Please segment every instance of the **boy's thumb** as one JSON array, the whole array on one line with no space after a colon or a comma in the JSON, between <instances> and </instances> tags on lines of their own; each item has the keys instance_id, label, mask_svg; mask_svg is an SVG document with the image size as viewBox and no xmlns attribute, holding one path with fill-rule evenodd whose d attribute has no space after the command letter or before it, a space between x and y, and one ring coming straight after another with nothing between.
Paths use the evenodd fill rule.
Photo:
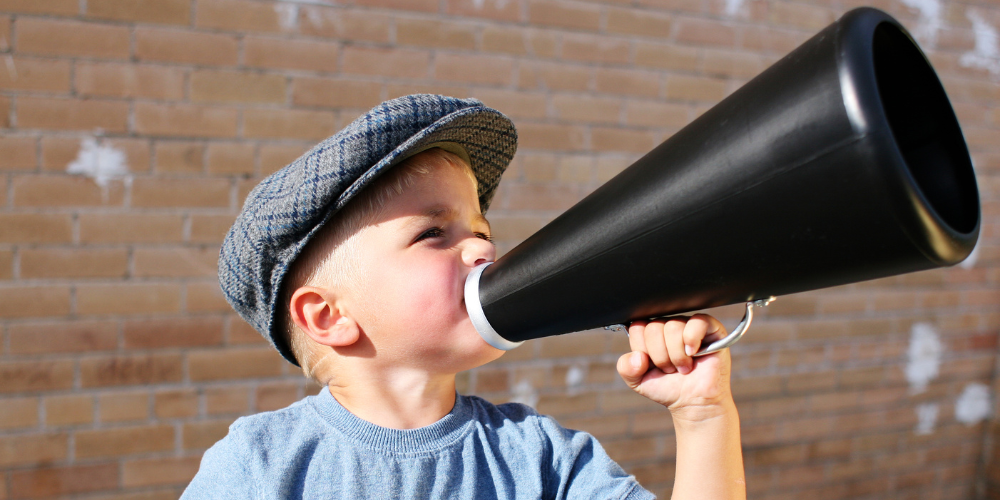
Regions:
<instances>
[{"instance_id":1,"label":"boy's thumb","mask_svg":"<svg viewBox=\"0 0 1000 500\"><path fill-rule=\"evenodd\" d=\"M644 352L638 351L634 351L625 354L620 357L617 364L617 370L622 378L630 388L636 391L648 369L648 357Z\"/></svg>"}]
</instances>

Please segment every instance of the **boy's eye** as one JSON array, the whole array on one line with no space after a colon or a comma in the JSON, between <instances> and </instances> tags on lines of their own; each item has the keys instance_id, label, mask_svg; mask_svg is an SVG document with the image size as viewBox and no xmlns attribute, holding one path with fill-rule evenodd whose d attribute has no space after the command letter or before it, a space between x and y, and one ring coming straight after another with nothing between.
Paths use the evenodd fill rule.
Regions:
<instances>
[{"instance_id":1,"label":"boy's eye","mask_svg":"<svg viewBox=\"0 0 1000 500\"><path fill-rule=\"evenodd\" d=\"M433 238L440 237L444 235L444 231L439 228L435 227L430 229L429 229L417 237L416 241L420 241L429 238Z\"/></svg>"},{"instance_id":2,"label":"boy's eye","mask_svg":"<svg viewBox=\"0 0 1000 500\"><path fill-rule=\"evenodd\" d=\"M478 238L483 239L490 242L493 242L493 239L491 235L484 233L475 233L475 234Z\"/></svg>"}]
</instances>

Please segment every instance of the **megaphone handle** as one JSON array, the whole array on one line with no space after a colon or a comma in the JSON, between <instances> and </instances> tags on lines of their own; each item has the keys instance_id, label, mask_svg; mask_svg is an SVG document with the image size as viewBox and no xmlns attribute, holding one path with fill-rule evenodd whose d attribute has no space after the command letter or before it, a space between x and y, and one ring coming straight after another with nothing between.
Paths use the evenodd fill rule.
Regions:
<instances>
[{"instance_id":1,"label":"megaphone handle","mask_svg":"<svg viewBox=\"0 0 1000 500\"><path fill-rule=\"evenodd\" d=\"M753 319L753 306L764 307L775 300L773 296L766 299L760 299L747 302L745 314L743 318L740 322L727 336L701 348L700 350L692 355L694 357L702 356L714 353L731 346L738 342L750 327ZM623 331L628 332L627 326L622 324L616 324L604 328L614 331Z\"/></svg>"}]
</instances>

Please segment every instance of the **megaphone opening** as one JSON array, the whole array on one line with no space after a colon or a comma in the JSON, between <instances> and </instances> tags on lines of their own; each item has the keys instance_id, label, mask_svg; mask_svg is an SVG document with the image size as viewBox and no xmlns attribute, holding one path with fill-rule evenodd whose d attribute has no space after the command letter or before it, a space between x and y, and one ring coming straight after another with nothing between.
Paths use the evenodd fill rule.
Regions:
<instances>
[{"instance_id":1,"label":"megaphone opening","mask_svg":"<svg viewBox=\"0 0 1000 500\"><path fill-rule=\"evenodd\" d=\"M979 202L974 173L960 128L942 85L925 57L909 36L893 23L883 22L876 27L873 37L873 59L878 91L889 126L914 184L929 206L947 226L957 233L968 234L977 228L979 216Z\"/></svg>"}]
</instances>

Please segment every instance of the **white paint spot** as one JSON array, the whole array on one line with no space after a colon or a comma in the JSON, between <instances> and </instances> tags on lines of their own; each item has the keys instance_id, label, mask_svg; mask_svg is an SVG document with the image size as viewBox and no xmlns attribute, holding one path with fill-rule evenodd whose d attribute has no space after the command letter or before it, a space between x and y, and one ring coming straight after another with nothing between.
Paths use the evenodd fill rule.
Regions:
<instances>
[{"instance_id":1,"label":"white paint spot","mask_svg":"<svg viewBox=\"0 0 1000 500\"><path fill-rule=\"evenodd\" d=\"M523 379L516 384L513 390L513 398L509 401L513 402L520 403L533 407L538 403L538 394L537 392L529 380Z\"/></svg>"},{"instance_id":2,"label":"white paint spot","mask_svg":"<svg viewBox=\"0 0 1000 500\"><path fill-rule=\"evenodd\" d=\"M917 27L910 32L918 39L929 46L933 46L936 44L937 34L942 25L942 8L940 0L902 0L904 4L919 11L920 15Z\"/></svg>"},{"instance_id":3,"label":"white paint spot","mask_svg":"<svg viewBox=\"0 0 1000 500\"><path fill-rule=\"evenodd\" d=\"M974 267L978 259L980 249L981 239L976 242L976 244L966 259L959 263L959 267L966 269L970 269Z\"/></svg>"},{"instance_id":4,"label":"white paint spot","mask_svg":"<svg viewBox=\"0 0 1000 500\"><path fill-rule=\"evenodd\" d=\"M575 395L581 390L582 386L586 379L589 366L585 363L574 365L567 370L565 382L569 389L570 395Z\"/></svg>"},{"instance_id":5,"label":"white paint spot","mask_svg":"<svg viewBox=\"0 0 1000 500\"><path fill-rule=\"evenodd\" d=\"M996 28L992 26L977 12L970 9L966 15L973 24L973 32L975 40L975 46L973 50L963 54L959 61L962 66L985 69L995 76L1000 76L1000 37Z\"/></svg>"},{"instance_id":6,"label":"white paint spot","mask_svg":"<svg viewBox=\"0 0 1000 500\"><path fill-rule=\"evenodd\" d=\"M737 15L744 4L744 0L725 0L725 9L724 11L726 15L733 16Z\"/></svg>"},{"instance_id":7,"label":"white paint spot","mask_svg":"<svg viewBox=\"0 0 1000 500\"><path fill-rule=\"evenodd\" d=\"M279 23L284 30L294 30L296 27L296 22L298 15L298 5L286 3L276 3L273 7L275 12L278 16Z\"/></svg>"},{"instance_id":8,"label":"white paint spot","mask_svg":"<svg viewBox=\"0 0 1000 500\"><path fill-rule=\"evenodd\" d=\"M927 323L918 323L913 325L911 332L910 342L908 350L908 363L905 370L907 379L910 385L911 393L916 394L926 390L928 383L938 375L943 350L943 346L935 329Z\"/></svg>"},{"instance_id":9,"label":"white paint spot","mask_svg":"<svg viewBox=\"0 0 1000 500\"><path fill-rule=\"evenodd\" d=\"M934 403L926 403L917 406L916 410L918 421L915 431L916 435L928 435L933 433L934 428L939 412L939 405Z\"/></svg>"},{"instance_id":10,"label":"white paint spot","mask_svg":"<svg viewBox=\"0 0 1000 500\"><path fill-rule=\"evenodd\" d=\"M67 166L67 173L87 176L93 179L105 191L110 181L127 177L129 172L124 152L109 145L101 144L94 138L84 138L81 142L81 148L76 159Z\"/></svg>"},{"instance_id":11,"label":"white paint spot","mask_svg":"<svg viewBox=\"0 0 1000 500\"><path fill-rule=\"evenodd\" d=\"M967 385L955 404L955 416L958 421L963 423L968 426L974 425L985 419L990 415L992 406L990 390L989 387L981 383L972 383Z\"/></svg>"},{"instance_id":12,"label":"white paint spot","mask_svg":"<svg viewBox=\"0 0 1000 500\"><path fill-rule=\"evenodd\" d=\"M486 1L484 0L472 0L473 6L476 10L481 10L485 7ZM495 8L499 10L505 8L509 0L495 0L494 2Z\"/></svg>"}]
</instances>

